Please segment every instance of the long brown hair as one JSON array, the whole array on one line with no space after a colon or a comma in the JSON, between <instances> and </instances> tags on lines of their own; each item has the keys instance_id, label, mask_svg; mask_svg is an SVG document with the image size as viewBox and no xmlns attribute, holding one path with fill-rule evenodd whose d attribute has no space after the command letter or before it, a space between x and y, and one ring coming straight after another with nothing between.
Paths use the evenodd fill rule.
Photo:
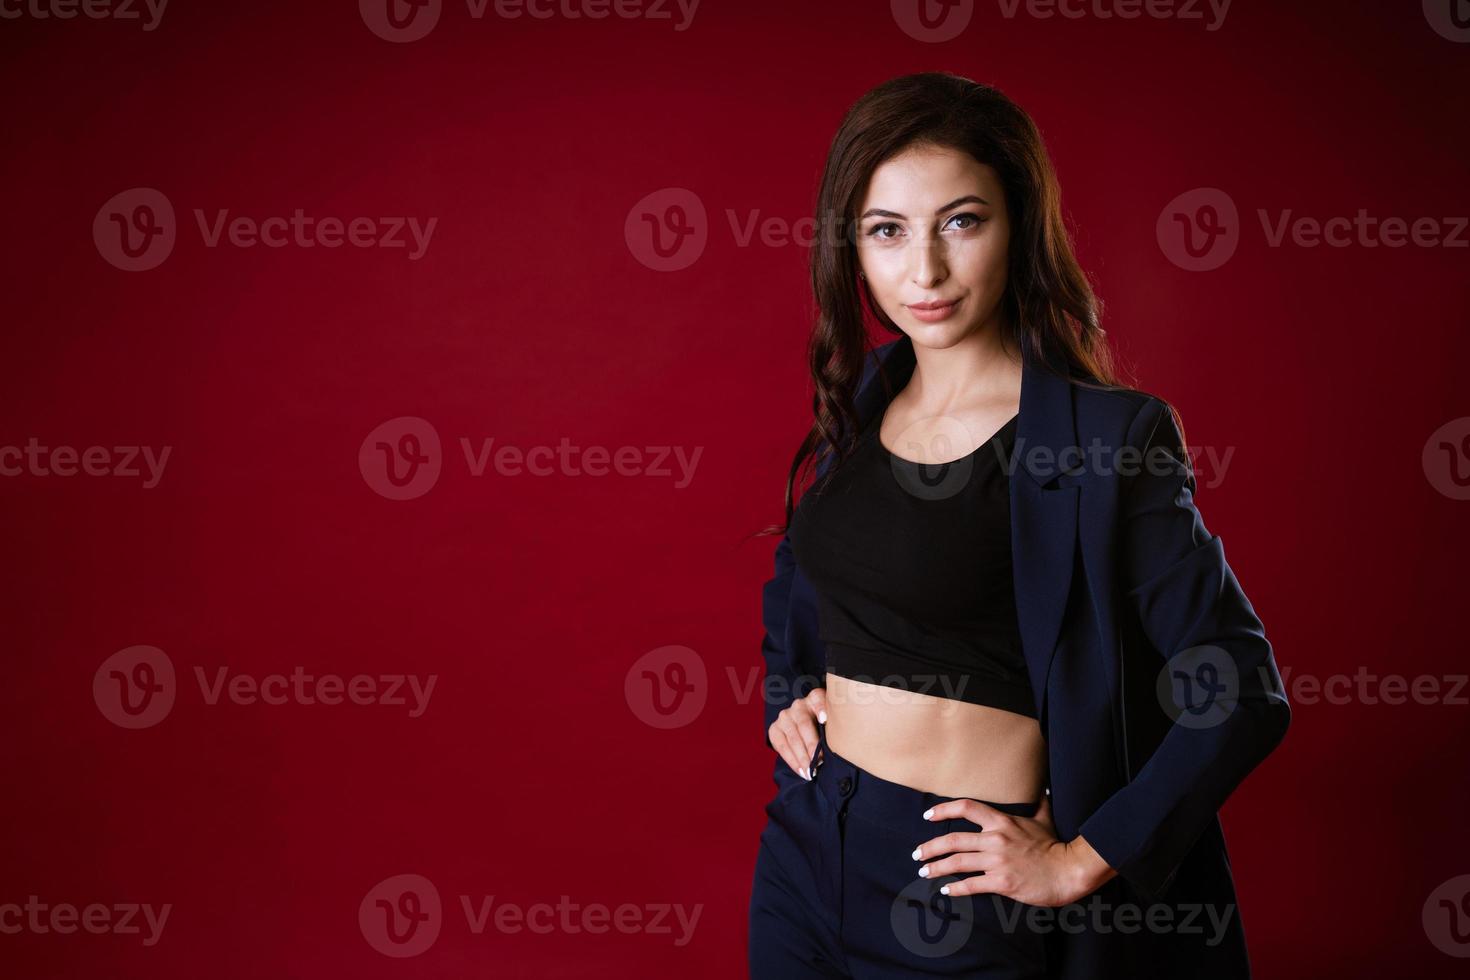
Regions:
<instances>
[{"instance_id":1,"label":"long brown hair","mask_svg":"<svg viewBox=\"0 0 1470 980\"><path fill-rule=\"evenodd\" d=\"M1087 387L1121 388L1099 319L1099 303L1075 257L1062 216L1059 185L1039 131L1029 116L998 89L948 72L925 72L897 77L869 90L847 112L831 144L821 179L810 272L818 313L808 345L808 358L815 389L812 404L814 420L793 461L785 486L785 524L763 530L761 535L786 533L793 513L795 488L803 467L835 454L834 469L849 455L856 432L855 394L869 348L863 310L865 305L888 332L899 338L903 333L883 311L858 273L855 214L875 169L891 157L918 145L953 148L994 169L1003 187L1011 226L1007 285L1002 301L1006 348L1024 344L1049 369ZM880 370L877 381L888 388L888 377Z\"/></svg>"}]
</instances>

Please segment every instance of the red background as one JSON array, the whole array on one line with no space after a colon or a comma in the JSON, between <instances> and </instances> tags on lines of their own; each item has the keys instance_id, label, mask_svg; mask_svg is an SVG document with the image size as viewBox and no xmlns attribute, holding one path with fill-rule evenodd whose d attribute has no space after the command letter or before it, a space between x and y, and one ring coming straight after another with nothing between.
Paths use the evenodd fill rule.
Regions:
<instances>
[{"instance_id":1,"label":"red background","mask_svg":"<svg viewBox=\"0 0 1470 980\"><path fill-rule=\"evenodd\" d=\"M1236 450L1225 479L1197 499L1292 675L1463 673L1465 508L1434 488L1420 461L1431 432L1465 413L1466 249L1268 246L1255 212L1443 219L1468 214L1464 105L1470 49L1436 35L1416 3L1236 4L1216 31L1195 20L1014 17L983 3L959 39L923 44L900 31L886 3L702 3L687 31L654 19L475 19L453 2L423 41L393 45L369 32L353 3L173 4L154 31L116 20L0 20L5 120L0 445L173 447L162 482L26 474L0 479L5 683L0 688L6 797L0 902L173 904L158 945L119 935L0 935L6 975L37 977L743 976L749 878L771 782L758 702L733 693L725 669L748 681L759 664L759 594L775 540L743 537L780 516L781 485L809 407L802 353L811 315L803 245L739 245L726 218L809 216L827 146L845 108L872 84L909 71L945 69L999 85L1038 120L1058 169L1080 256L1106 304L1105 326L1139 385L1178 404L1192 445ZM1298 703L1288 739L1227 804L1223 815L1259 977L1449 976L1464 968L1427 940L1420 913L1432 889L1469 869L1466 706ZM424 716L384 706L206 704L192 670L439 675ZM204 247L191 209L251 216L437 216L429 250ZM457 908L459 894L517 903L704 904L690 944L653 934L471 934ZM469 475L458 438L518 445L676 446L702 452L694 478ZM377 882L403 872L427 875L445 899L446 923L434 947L412 960L381 956L357 928L357 905ZM416 500L385 500L358 473L358 447L376 425L403 414L430 419L446 445L439 484ZM126 731L103 717L90 692L101 662L135 643L161 647L179 671L179 701L159 725ZM179 243L158 269L125 273L103 260L90 229L105 201L134 186L160 189L179 213ZM1171 198L1196 187L1222 188L1241 210L1240 248L1215 272L1185 272L1162 252L1154 225ZM708 211L709 246L682 272L651 271L630 250L623 224L638 199L667 186L691 189ZM668 732L643 723L623 695L625 674L647 650L688 645L709 669L709 700L695 721Z\"/></svg>"}]
</instances>

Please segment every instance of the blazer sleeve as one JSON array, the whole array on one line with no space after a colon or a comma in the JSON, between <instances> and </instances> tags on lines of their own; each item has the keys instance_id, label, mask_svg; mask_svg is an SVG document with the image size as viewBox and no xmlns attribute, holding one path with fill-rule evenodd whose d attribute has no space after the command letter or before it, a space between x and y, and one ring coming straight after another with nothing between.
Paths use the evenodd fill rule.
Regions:
<instances>
[{"instance_id":1,"label":"blazer sleeve","mask_svg":"<svg viewBox=\"0 0 1470 980\"><path fill-rule=\"evenodd\" d=\"M762 653L765 665L763 688L765 741L767 748L773 748L767 735L778 714L795 700L796 670L786 639L792 586L796 568L788 533L783 536L774 553L774 576L765 583L762 590L762 619L765 633L762 642Z\"/></svg>"},{"instance_id":2,"label":"blazer sleeve","mask_svg":"<svg viewBox=\"0 0 1470 980\"><path fill-rule=\"evenodd\" d=\"M1208 531L1193 500L1197 482L1168 404L1151 395L1129 426L1128 446L1143 446L1143 460L1121 488L1120 552L1122 580L1147 638L1173 668L1191 673L1207 661L1219 698L1207 723L1178 714L1145 766L1083 822L1078 832L1114 870L1153 900L1170 885L1182 860L1235 788L1282 740L1290 722L1290 708L1264 628L1227 562L1221 539Z\"/></svg>"}]
</instances>

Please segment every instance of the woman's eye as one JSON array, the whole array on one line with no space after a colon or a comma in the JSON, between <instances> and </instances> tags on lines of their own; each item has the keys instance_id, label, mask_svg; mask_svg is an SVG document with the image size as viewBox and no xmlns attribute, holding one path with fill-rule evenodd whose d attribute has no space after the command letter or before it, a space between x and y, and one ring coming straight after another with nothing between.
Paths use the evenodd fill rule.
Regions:
<instances>
[{"instance_id":1,"label":"woman's eye","mask_svg":"<svg viewBox=\"0 0 1470 980\"><path fill-rule=\"evenodd\" d=\"M897 223L891 222L882 222L867 229L867 238L877 238L881 241L891 241L898 236L899 229ZM955 226L960 231L973 231L985 222L984 218L965 211L962 215L957 215L948 220L947 225L956 222L965 222ZM892 229L893 235L886 234L885 229Z\"/></svg>"}]
</instances>

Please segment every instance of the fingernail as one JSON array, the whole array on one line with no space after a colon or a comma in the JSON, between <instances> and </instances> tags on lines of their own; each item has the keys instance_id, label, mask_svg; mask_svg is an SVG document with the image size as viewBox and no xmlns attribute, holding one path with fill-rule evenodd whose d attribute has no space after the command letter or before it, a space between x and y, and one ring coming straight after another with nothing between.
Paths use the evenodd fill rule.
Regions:
<instances>
[{"instance_id":1,"label":"fingernail","mask_svg":"<svg viewBox=\"0 0 1470 980\"><path fill-rule=\"evenodd\" d=\"M927 865L919 867L918 874L921 877L928 877L929 873L929 869Z\"/></svg>"},{"instance_id":2,"label":"fingernail","mask_svg":"<svg viewBox=\"0 0 1470 980\"><path fill-rule=\"evenodd\" d=\"M921 860L921 848L917 848L912 852L911 857L915 860Z\"/></svg>"},{"instance_id":3,"label":"fingernail","mask_svg":"<svg viewBox=\"0 0 1470 980\"><path fill-rule=\"evenodd\" d=\"M925 811L923 815L923 819L928 820L932 819L933 812L935 811L931 808Z\"/></svg>"},{"instance_id":4,"label":"fingernail","mask_svg":"<svg viewBox=\"0 0 1470 980\"><path fill-rule=\"evenodd\" d=\"M941 894L949 895L949 885L945 884L947 885L942 886L940 890Z\"/></svg>"},{"instance_id":5,"label":"fingernail","mask_svg":"<svg viewBox=\"0 0 1470 980\"><path fill-rule=\"evenodd\" d=\"M804 779L809 781L810 778L808 774L807 769L804 767L799 770L799 772Z\"/></svg>"},{"instance_id":6,"label":"fingernail","mask_svg":"<svg viewBox=\"0 0 1470 980\"><path fill-rule=\"evenodd\" d=\"M819 723L825 724L827 720L827 716L825 710L819 711L818 718Z\"/></svg>"}]
</instances>

